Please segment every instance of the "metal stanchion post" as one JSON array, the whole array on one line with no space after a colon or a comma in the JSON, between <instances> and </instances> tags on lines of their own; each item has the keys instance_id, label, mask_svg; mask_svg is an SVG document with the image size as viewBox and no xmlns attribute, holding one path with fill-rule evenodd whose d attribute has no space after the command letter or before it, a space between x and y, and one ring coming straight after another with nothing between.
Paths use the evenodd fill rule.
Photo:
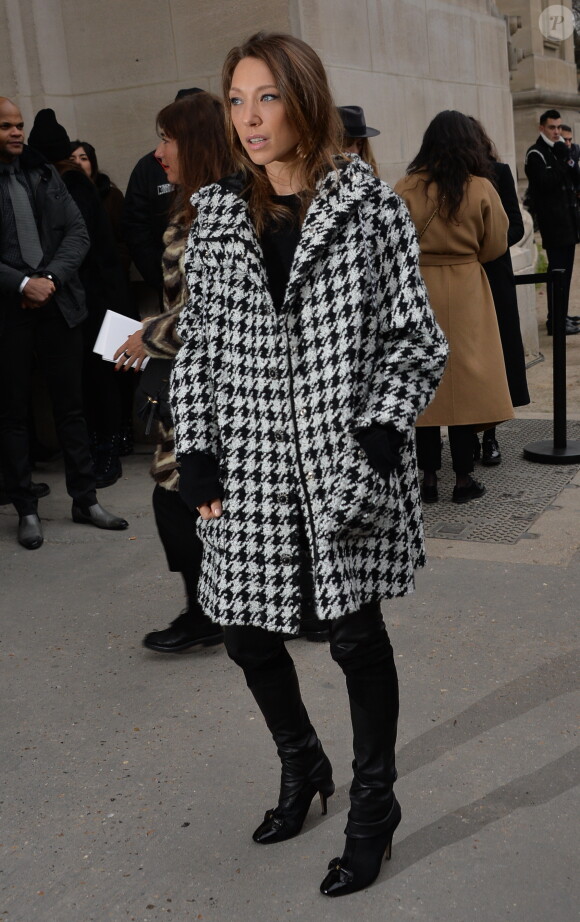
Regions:
<instances>
[{"instance_id":1,"label":"metal stanchion post","mask_svg":"<svg viewBox=\"0 0 580 922\"><path fill-rule=\"evenodd\" d=\"M523 456L526 460L549 464L580 463L580 440L567 440L566 400L566 313L564 305L564 293L565 269L554 269L549 273L548 282L552 292L553 390L554 428L553 440L543 440L530 443L523 448Z\"/></svg>"}]
</instances>

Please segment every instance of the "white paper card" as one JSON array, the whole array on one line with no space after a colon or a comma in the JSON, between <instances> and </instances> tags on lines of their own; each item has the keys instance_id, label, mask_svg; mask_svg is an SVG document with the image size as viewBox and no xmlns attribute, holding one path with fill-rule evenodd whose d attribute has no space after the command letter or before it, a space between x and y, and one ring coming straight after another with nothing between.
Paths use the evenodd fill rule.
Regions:
<instances>
[{"instance_id":1,"label":"white paper card","mask_svg":"<svg viewBox=\"0 0 580 922\"><path fill-rule=\"evenodd\" d=\"M94 352L101 355L104 360L114 362L114 355L117 350L127 339L133 333L142 328L142 322L110 310L106 313L93 348ZM141 366L142 371L149 359L145 358Z\"/></svg>"}]
</instances>

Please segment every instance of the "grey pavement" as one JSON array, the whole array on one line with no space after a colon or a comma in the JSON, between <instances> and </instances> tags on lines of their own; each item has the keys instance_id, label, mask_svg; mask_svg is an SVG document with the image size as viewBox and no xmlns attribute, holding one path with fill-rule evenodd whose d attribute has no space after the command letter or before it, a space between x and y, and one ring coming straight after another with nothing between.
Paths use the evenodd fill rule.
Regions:
<instances>
[{"instance_id":1,"label":"grey pavement","mask_svg":"<svg viewBox=\"0 0 580 922\"><path fill-rule=\"evenodd\" d=\"M179 577L167 571L151 512L146 448L125 461L125 478L99 495L103 504L131 520L127 532L109 533L72 523L59 462L35 476L51 484L53 494L40 502L47 541L37 552L24 551L15 541L16 518L9 507L0 507L2 782L0 833L0 921L5 922L188 922L280 922L284 920L418 920L422 922L572 922L579 917L578 856L577 642L580 578L580 478L577 467L521 538L508 544L441 537L429 539L430 563L418 574L416 594L384 605L384 615L394 644L402 687L397 792L404 812L391 857L372 888L350 897L331 901L317 892L328 861L342 850L350 776L350 733L345 685L325 646L295 639L290 646L302 680L305 701L334 766L337 789L324 819L314 802L301 836L270 848L253 844L250 834L276 799L280 772L272 743L239 673L220 646L171 657L145 651L140 640L149 629L164 627L179 612L183 598ZM506 490L501 467L484 473L489 492Z\"/></svg>"}]
</instances>

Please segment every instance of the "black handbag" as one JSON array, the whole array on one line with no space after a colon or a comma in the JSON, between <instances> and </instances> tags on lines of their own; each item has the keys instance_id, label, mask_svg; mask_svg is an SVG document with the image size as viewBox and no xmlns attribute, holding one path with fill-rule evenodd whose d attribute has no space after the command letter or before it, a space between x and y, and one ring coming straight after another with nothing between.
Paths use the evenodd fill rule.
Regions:
<instances>
[{"instance_id":1,"label":"black handbag","mask_svg":"<svg viewBox=\"0 0 580 922\"><path fill-rule=\"evenodd\" d=\"M145 368L141 373L136 393L135 403L137 415L145 422L145 434L149 436L154 421L158 421L167 429L171 428L173 424L169 400L169 381L172 364L172 359L150 358Z\"/></svg>"}]
</instances>

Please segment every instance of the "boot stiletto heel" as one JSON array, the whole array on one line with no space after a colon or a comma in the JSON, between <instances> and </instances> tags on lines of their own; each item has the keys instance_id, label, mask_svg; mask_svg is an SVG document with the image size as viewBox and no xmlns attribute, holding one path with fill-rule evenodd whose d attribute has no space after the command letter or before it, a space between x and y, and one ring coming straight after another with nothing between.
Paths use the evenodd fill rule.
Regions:
<instances>
[{"instance_id":1,"label":"boot stiletto heel","mask_svg":"<svg viewBox=\"0 0 580 922\"><path fill-rule=\"evenodd\" d=\"M271 844L289 839L297 835L301 830L309 810L312 801L318 790L307 784L293 799L292 803L286 803L266 812L263 821L253 834L252 839L259 844ZM327 815L327 800L334 792L334 784L330 781L330 786L325 792L319 791L323 815Z\"/></svg>"},{"instance_id":2,"label":"boot stiletto heel","mask_svg":"<svg viewBox=\"0 0 580 922\"><path fill-rule=\"evenodd\" d=\"M301 830L314 797L319 792L322 815L327 815L327 799L334 793L335 787L332 778L332 767L318 740L315 748L316 756L308 771L304 765L283 763L282 776L279 803L275 808L266 812L263 821L253 834L252 839L259 844L273 844L296 836ZM304 759L304 754L300 754L300 761Z\"/></svg>"},{"instance_id":3,"label":"boot stiletto heel","mask_svg":"<svg viewBox=\"0 0 580 922\"><path fill-rule=\"evenodd\" d=\"M393 794L393 803L388 819L388 828L383 834L368 838L354 838L347 836L345 850L342 857L333 859L328 866L329 872L319 888L323 894L332 897L347 895L370 886L377 879L383 859L390 860L392 852L392 841L394 833L401 819L400 807Z\"/></svg>"}]
</instances>

